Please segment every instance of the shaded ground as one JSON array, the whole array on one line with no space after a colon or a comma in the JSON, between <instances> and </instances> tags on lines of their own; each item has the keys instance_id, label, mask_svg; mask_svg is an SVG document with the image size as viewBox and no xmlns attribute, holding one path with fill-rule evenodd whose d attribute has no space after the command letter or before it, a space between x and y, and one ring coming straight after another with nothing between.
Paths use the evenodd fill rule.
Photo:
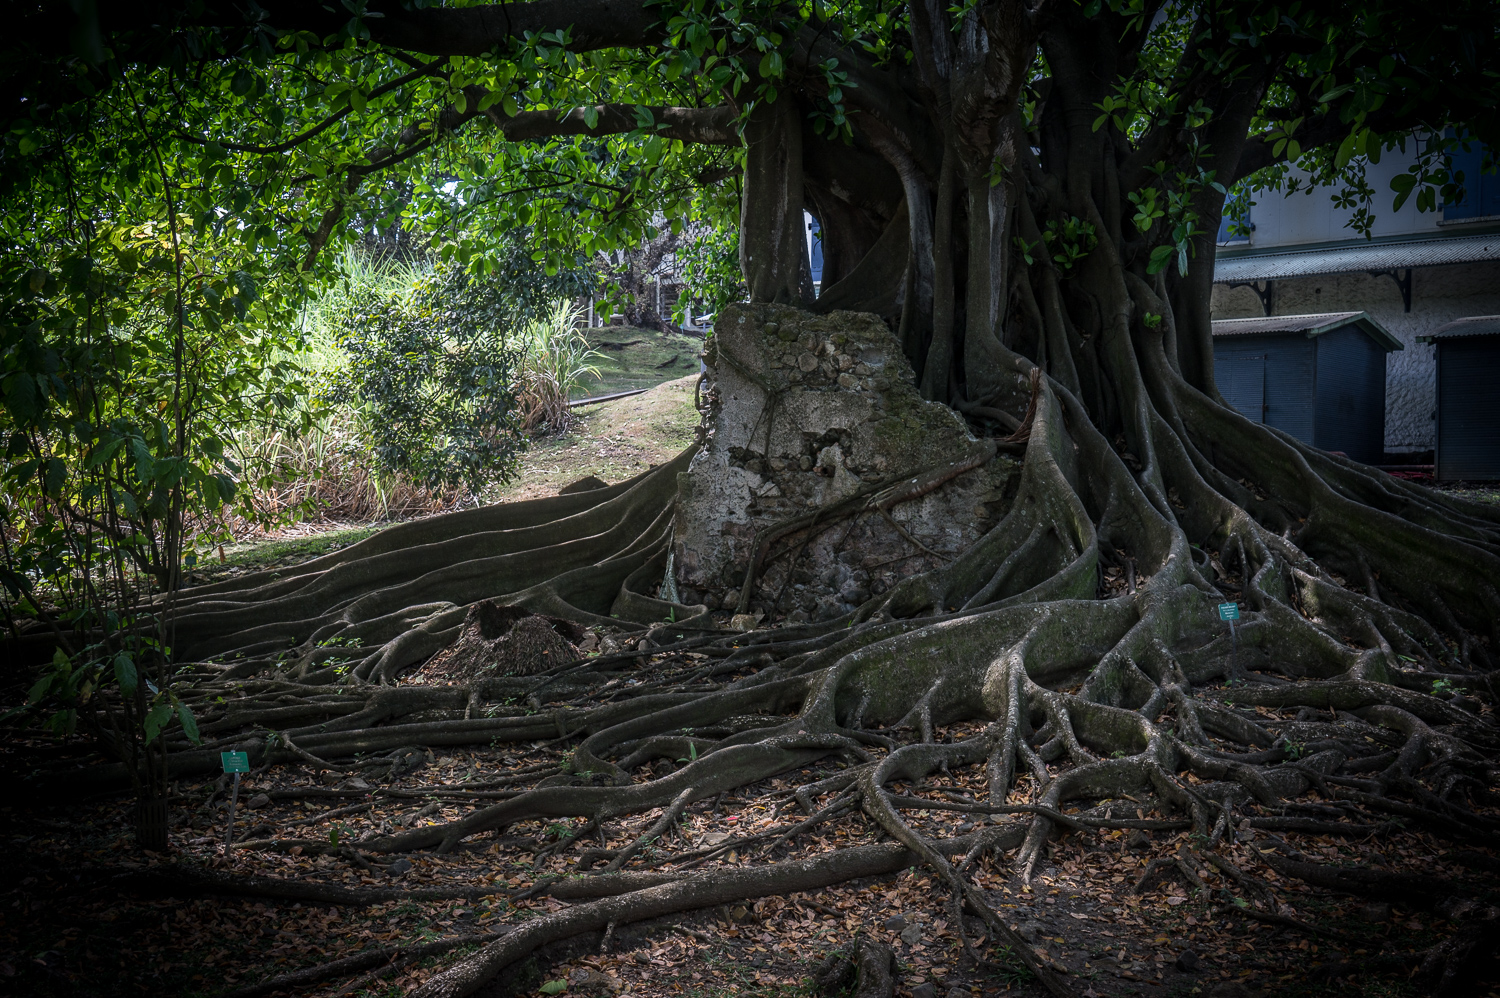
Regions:
<instances>
[{"instance_id":1,"label":"shaded ground","mask_svg":"<svg viewBox=\"0 0 1500 998\"><path fill-rule=\"evenodd\" d=\"M223 781L186 779L174 786L171 856L144 855L131 848L129 799L72 795L70 804L0 794L0 839L9 861L0 872L0 988L25 995L119 994L228 995L269 977L380 947L498 932L574 903L547 895L550 878L566 890L608 850L632 844L662 813L650 810L588 830L582 820L521 822L446 854L366 855L357 846L365 836L449 820L552 779L574 743L565 737L483 749L403 748L399 767L356 759L357 779L289 764L249 776L242 789L235 848L221 851L227 813ZM1232 838L1215 853L1260 886L1258 894L1198 861L1188 822L1153 797L1104 799L1069 814L1138 821L1149 829L1067 832L1054 840L1033 884L1024 885L1013 871L1013 853L984 860L975 879L990 900L1082 998L1107 995L1243 998L1250 995L1418 996L1401 971L1372 972L1373 959L1409 954L1453 934L1454 924L1404 905L1375 905L1283 878L1265 863L1264 851L1462 882L1487 903L1495 897L1498 860L1488 839L1456 848L1386 811L1367 811L1349 789L1357 779L1330 784L1277 806L1236 809ZM606 941L593 933L549 949L480 992L487 995L611 994L641 998L812 998L810 979L822 956L862 933L893 946L900 998L1042 994L1011 954L995 950L977 922L965 928L989 964L975 965L946 917L945 893L923 869L915 868L816 891L621 928ZM856 809L797 834L806 815L791 791L838 775L845 765L831 758L696 804L644 851L637 869L690 874L784 861L877 842L883 835ZM692 433L692 376L590 414L589 432L534 452L530 485L540 494L591 472L613 482L648 462L652 446L673 454ZM970 766L892 787L916 830L931 838L970 835L990 820L970 813L988 783L982 766ZM462 898L381 897L308 900L202 896L167 881L176 867L360 891L466 890ZM462 954L462 947L439 957L390 962L284 995L399 995ZM0 747L0 777L14 778L86 753L81 743L10 730ZM705 656L680 651L641 657L610 682L628 686L700 673ZM1206 699L1281 733L1318 721L1319 713L1231 707L1221 686L1208 685ZM1196 873L1138 884L1151 864L1180 859ZM979 724L938 727L939 742L973 738ZM635 779L657 779L688 760L643 766ZM1008 802L1030 802L1037 787L1022 776ZM727 684L757 667L749 663L713 677ZM827 808L839 791L812 793L812 810ZM1497 814L1492 794L1476 798L1486 820ZM594 646L609 652L621 636L594 634ZM889 731L896 744L910 744L916 732ZM540 698L534 709L549 713L564 703Z\"/></svg>"},{"instance_id":2,"label":"shaded ground","mask_svg":"<svg viewBox=\"0 0 1500 998\"><path fill-rule=\"evenodd\" d=\"M1469 500L1491 504L1500 504L1500 483L1492 482L1432 482L1432 486L1440 491L1455 493Z\"/></svg>"},{"instance_id":3,"label":"shaded ground","mask_svg":"<svg viewBox=\"0 0 1500 998\"><path fill-rule=\"evenodd\" d=\"M222 853L227 807L222 781L181 781L174 796L172 856L140 854L131 845L128 800L120 795L65 805L3 797L0 820L7 857L0 895L0 989L15 995L129 994L226 995L268 977L376 947L498 931L570 903L530 892L541 883L588 869L590 849L566 848L582 821L524 822L448 855L418 854L407 858L312 855L296 842L353 842L379 831L448 820L554 774L569 745L547 742L482 751L431 749L412 753L402 776L366 781L290 766L252 775L242 784L234 850ZM1133 886L1151 860L1178 855L1193 842L1153 799L1101 801L1092 812L1159 820L1155 830L1069 833L1057 840L1037 880L1025 887L1003 860L987 861L976 881L1081 996L1416 996L1399 977L1360 976L1360 964L1372 953L1410 953L1451 931L1436 915L1344 897L1281 878L1257 860L1258 850L1279 842L1325 863L1356 862L1429 876L1483 881L1434 838L1385 821L1366 836L1335 838L1263 827L1300 815L1368 819L1351 805L1311 793L1275 812L1249 807L1234 845L1220 854L1270 886L1284 924L1266 924L1245 915L1275 916L1212 870L1199 890L1172 879L1136 893ZM976 968L943 917L943 891L919 868L810 893L620 928L603 952L598 933L550 949L481 993L492 996L566 993L668 998L787 998L814 994L810 979L823 955L862 933L892 945L899 963L897 995L907 998L1043 994L1014 959L988 945L977 922L968 931L992 965ZM844 765L831 760L693 806L658 843L646 867L661 872L691 872L796 858L880 838L857 811L781 842L803 816L790 790L837 773ZM392 900L347 904L200 896L150 879L173 866L249 874L355 889L492 886L493 893L454 900ZM942 809L984 787L982 766L892 790L933 801L934 809L910 814L924 835L961 835L976 828L966 815ZM339 977L312 988L277 992L324 996L400 994L464 951ZM4 770L12 776L82 747L9 731L3 750ZM597 846L616 849L638 837L659 811L603 827ZM691 652L644 661L642 677L693 664ZM942 730L940 739L969 738L980 726L965 723ZM1031 794L1024 778L1011 796L1018 803ZM1291 720L1261 708L1261 723ZM1324 936L1295 926L1310 921Z\"/></svg>"}]
</instances>

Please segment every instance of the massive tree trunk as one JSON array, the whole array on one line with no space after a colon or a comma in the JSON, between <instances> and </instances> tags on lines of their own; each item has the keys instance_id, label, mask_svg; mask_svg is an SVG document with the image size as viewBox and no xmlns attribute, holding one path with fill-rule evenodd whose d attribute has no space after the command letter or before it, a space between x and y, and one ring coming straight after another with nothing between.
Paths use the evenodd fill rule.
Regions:
<instances>
[{"instance_id":1,"label":"massive tree trunk","mask_svg":"<svg viewBox=\"0 0 1500 998\"><path fill-rule=\"evenodd\" d=\"M945 567L911 578L838 620L742 634L721 629L702 607L675 603L667 554L677 477L692 455L609 490L459 514L398 528L293 572L186 593L175 610L182 654L199 661L204 704L227 682L253 679L234 708L205 712L224 731L275 715L283 737L245 736L241 744L266 762L333 758L415 743L454 744L572 737L572 773L606 774L608 786L542 785L454 822L364 839L367 853L452 849L467 837L539 818L621 819L710 797L840 752L855 766L799 797L817 822L855 802L894 843L845 864L787 864L644 887L629 900L541 919L427 983L422 995L466 995L541 942L622 920L824 884L919 858L972 909L1058 994L1068 991L973 887L967 874L985 850L1016 848L1016 871L1029 878L1067 804L1093 827L1121 824L1092 803L1130 793L1185 815L1210 851L1249 807L1272 807L1313 787L1358 785L1361 807L1408 816L1456 838L1493 833L1494 821L1470 808L1467 794L1483 793L1497 730L1446 689L1457 683L1492 698L1500 515L1315 449L1228 409L1213 387L1208 315L1213 234L1193 237L1185 272L1150 267L1160 232L1137 228L1128 196L1148 183L1152 163L1189 157L1174 124L1133 143L1114 126L1092 127L1142 28L1064 5L1042 24L1015 3L983 4L951 30L946 4L925 0L911 8L915 62L898 75L839 49L860 85L847 91L855 129L849 145L816 134L794 91L754 107L747 124L741 260L754 301L876 312L895 329L925 398L947 403L1022 459L1018 490L994 527ZM390 685L459 635L469 605L490 598L592 626L635 627L639 648L553 669L546 683L501 678L439 693ZM955 846L915 832L887 784L972 765L985 773L989 813L1023 813ZM1234 180L1260 84L1251 75L1198 90L1217 122L1208 169ZM714 657L713 667L632 691L608 682L627 656L689 651ZM819 218L831 253L822 298L809 300L802 222L804 204ZM1185 191L1205 218L1217 218L1223 194L1206 185ZM1264 724L1247 706L1308 708L1295 722ZM212 755L184 750L174 758L177 773L211 769ZM938 728L983 720L982 734L943 744ZM1037 46L1052 75L1022 97ZM1215 606L1239 606L1238 654ZM807 65L835 50L820 36L798 50ZM659 778L643 767L687 754L694 761ZM312 688L335 682L350 688L334 708ZM1370 747L1372 731L1400 749L1383 757ZM493 706L508 697L532 697L533 709ZM1013 801L1023 775L1032 796Z\"/></svg>"}]
</instances>

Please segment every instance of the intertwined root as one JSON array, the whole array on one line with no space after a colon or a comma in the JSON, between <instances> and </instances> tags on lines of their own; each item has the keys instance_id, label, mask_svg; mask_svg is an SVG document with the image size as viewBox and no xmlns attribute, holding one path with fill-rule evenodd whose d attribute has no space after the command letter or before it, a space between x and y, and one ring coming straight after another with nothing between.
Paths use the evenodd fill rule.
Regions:
<instances>
[{"instance_id":1,"label":"intertwined root","mask_svg":"<svg viewBox=\"0 0 1500 998\"><path fill-rule=\"evenodd\" d=\"M260 765L295 761L376 778L397 768L411 746L550 741L572 747L566 763L482 785L469 813L451 822L365 834L352 849L359 856L464 848L469 839L536 821L582 820L549 854L624 891L526 924L427 982L422 995L465 995L542 943L636 919L823 885L920 862L937 872L951 924L963 931L968 911L1055 993L1068 993L1062 978L996 912L972 875L1003 850L1022 879L1038 872L1053 834L1160 825L1098 803L1128 797L1183 816L1197 844L1147 870L1199 889L1212 868L1253 894L1260 882L1216 853L1253 811L1310 821L1288 803L1314 787L1336 816L1415 823L1464 842L1488 842L1498 828L1488 787L1500 734L1456 683L1488 697L1489 638L1474 629L1495 607L1497 517L1317 453L1241 418L1188 388L1159 357L1144 357L1135 451L1122 457L1067 392L1014 357L1016 381L1033 392L1021 488L1003 521L945 569L909 580L843 620L741 634L719 630L704 610L656 600L665 565L675 481L691 454L622 486L404 526L288 573L190 592L179 607L181 640L205 661L197 697L208 745L176 754L174 773L211 772L221 748L245 747ZM397 684L404 672L455 640L468 606L486 599L627 634L625 648L529 676L495 676L441 688ZM803 811L775 833L675 853L661 850L686 807L833 757L847 767L776 799L778 816ZM886 842L820 856L797 853L822 824L860 814ZM1425 968L1435 980L1457 982L1484 947L1457 939ZM960 838L921 830L909 813L936 807L982 821ZM970 768L983 772L983 792L934 797L923 783ZM634 826L623 848L590 849L586 836L612 822ZM1224 601L1244 608L1234 641L1214 611ZM342 852L350 846L282 839L264 846ZM1318 867L1285 855L1284 875L1316 880ZM692 872L738 849L753 864ZM1342 877L1337 889L1378 892L1391 885ZM968 736L945 742L943 730L976 721ZM869 952L865 980L883 981Z\"/></svg>"}]
</instances>

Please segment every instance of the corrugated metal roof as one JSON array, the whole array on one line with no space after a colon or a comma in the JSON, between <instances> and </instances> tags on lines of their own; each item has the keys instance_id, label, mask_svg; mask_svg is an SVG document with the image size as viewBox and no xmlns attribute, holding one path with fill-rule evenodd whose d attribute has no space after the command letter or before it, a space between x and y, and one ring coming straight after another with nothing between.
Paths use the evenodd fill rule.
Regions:
<instances>
[{"instance_id":1,"label":"corrugated metal roof","mask_svg":"<svg viewBox=\"0 0 1500 998\"><path fill-rule=\"evenodd\" d=\"M1446 324L1430 333L1417 337L1419 342L1432 342L1433 340L1486 335L1500 335L1500 314L1490 316L1478 316L1462 318Z\"/></svg>"},{"instance_id":2,"label":"corrugated metal roof","mask_svg":"<svg viewBox=\"0 0 1500 998\"><path fill-rule=\"evenodd\" d=\"M1399 340L1377 321L1361 310L1343 312L1212 320L1212 333L1214 337L1240 335L1301 333L1309 338L1352 324L1358 326L1378 344L1388 351L1404 349Z\"/></svg>"},{"instance_id":3,"label":"corrugated metal roof","mask_svg":"<svg viewBox=\"0 0 1500 998\"><path fill-rule=\"evenodd\" d=\"M1214 283L1232 283L1397 269L1416 268L1500 259L1500 232L1485 235L1431 238L1381 243L1359 243L1314 249L1282 248L1273 252L1227 255L1216 256Z\"/></svg>"}]
</instances>

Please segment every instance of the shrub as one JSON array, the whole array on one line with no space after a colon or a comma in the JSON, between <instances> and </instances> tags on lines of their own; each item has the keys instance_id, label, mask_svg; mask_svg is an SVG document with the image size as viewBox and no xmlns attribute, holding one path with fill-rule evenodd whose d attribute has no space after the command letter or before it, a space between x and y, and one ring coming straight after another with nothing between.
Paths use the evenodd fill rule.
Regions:
<instances>
[{"instance_id":1,"label":"shrub","mask_svg":"<svg viewBox=\"0 0 1500 998\"><path fill-rule=\"evenodd\" d=\"M337 344L347 356L347 364L329 377L321 396L323 405L356 410L378 467L403 474L430 488L462 486L475 493L491 478L510 479L522 445L514 380L519 359L509 307L494 284L476 281L454 268L424 272L389 264L375 278L352 281L320 306L320 318L334 331Z\"/></svg>"}]
</instances>

